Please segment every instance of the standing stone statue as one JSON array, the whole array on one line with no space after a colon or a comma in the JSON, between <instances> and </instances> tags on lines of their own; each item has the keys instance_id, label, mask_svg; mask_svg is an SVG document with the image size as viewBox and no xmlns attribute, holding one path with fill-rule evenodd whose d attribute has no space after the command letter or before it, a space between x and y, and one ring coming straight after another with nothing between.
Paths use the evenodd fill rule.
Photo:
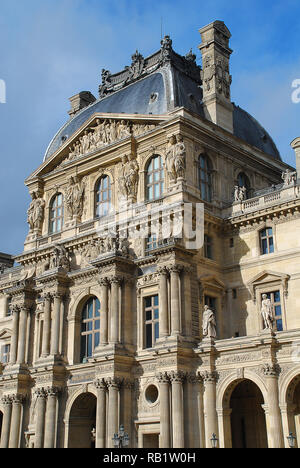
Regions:
<instances>
[{"instance_id":1,"label":"standing stone statue","mask_svg":"<svg viewBox=\"0 0 300 468\"><path fill-rule=\"evenodd\" d=\"M85 187L85 182L83 181L80 182L78 176L71 176L69 179L69 184L66 193L66 203L68 211L69 217L72 220L79 220L83 213L83 202Z\"/></svg>"},{"instance_id":2,"label":"standing stone statue","mask_svg":"<svg viewBox=\"0 0 300 468\"><path fill-rule=\"evenodd\" d=\"M294 184L297 179L297 172L293 172L288 169L286 171L282 173L282 179L284 182L284 186L289 186Z\"/></svg>"},{"instance_id":3,"label":"standing stone statue","mask_svg":"<svg viewBox=\"0 0 300 468\"><path fill-rule=\"evenodd\" d=\"M177 141L175 149L175 165L176 179L181 178L179 179L183 179L185 174L186 164L186 149L185 145L183 141L183 137L180 135L177 136Z\"/></svg>"},{"instance_id":4,"label":"standing stone statue","mask_svg":"<svg viewBox=\"0 0 300 468\"><path fill-rule=\"evenodd\" d=\"M216 326L216 320L214 312L208 307L210 306L205 305L204 309L203 318L203 337L207 338L211 338L215 339L217 337Z\"/></svg>"},{"instance_id":5,"label":"standing stone statue","mask_svg":"<svg viewBox=\"0 0 300 468\"><path fill-rule=\"evenodd\" d=\"M134 154L130 153L128 157L128 162L126 168L126 182L127 192L128 196L132 198L136 198L137 194L139 177L139 165L136 159L135 158Z\"/></svg>"},{"instance_id":6,"label":"standing stone statue","mask_svg":"<svg viewBox=\"0 0 300 468\"><path fill-rule=\"evenodd\" d=\"M265 329L269 329L272 330L273 328L274 317L273 314L273 307L271 301L266 294L263 294L262 298L262 302L261 313L263 318L264 324Z\"/></svg>"},{"instance_id":7,"label":"standing stone statue","mask_svg":"<svg viewBox=\"0 0 300 468\"><path fill-rule=\"evenodd\" d=\"M173 135L169 138L166 153L166 166L168 174L170 181L176 183L177 179L177 174L175 165L176 155L175 150L176 152L176 139L175 135Z\"/></svg>"},{"instance_id":8,"label":"standing stone statue","mask_svg":"<svg viewBox=\"0 0 300 468\"><path fill-rule=\"evenodd\" d=\"M42 228L42 226L44 218L44 214L45 202L42 198L38 196L38 192L33 192L32 195L32 201L27 212L28 216L27 221L30 227L30 231L34 232L35 231L40 231Z\"/></svg>"}]
</instances>

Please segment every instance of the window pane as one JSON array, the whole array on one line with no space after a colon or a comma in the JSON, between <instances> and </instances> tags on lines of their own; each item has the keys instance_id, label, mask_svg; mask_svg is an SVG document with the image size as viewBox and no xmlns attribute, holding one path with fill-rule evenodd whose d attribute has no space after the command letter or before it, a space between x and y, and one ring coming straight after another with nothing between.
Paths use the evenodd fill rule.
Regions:
<instances>
[{"instance_id":1,"label":"window pane","mask_svg":"<svg viewBox=\"0 0 300 468\"><path fill-rule=\"evenodd\" d=\"M274 253L274 249L273 238L271 238L273 237L269 238L269 253Z\"/></svg>"},{"instance_id":2,"label":"window pane","mask_svg":"<svg viewBox=\"0 0 300 468\"><path fill-rule=\"evenodd\" d=\"M151 307L152 303L151 302L151 297L147 297L146 299L145 297L145 306L146 308Z\"/></svg>"},{"instance_id":3,"label":"window pane","mask_svg":"<svg viewBox=\"0 0 300 468\"><path fill-rule=\"evenodd\" d=\"M152 325L150 324L148 325L146 325L146 348L152 348Z\"/></svg>"},{"instance_id":4,"label":"window pane","mask_svg":"<svg viewBox=\"0 0 300 468\"><path fill-rule=\"evenodd\" d=\"M100 335L101 334L97 333L95 335L95 347L97 347L99 345L100 341Z\"/></svg>"},{"instance_id":5,"label":"window pane","mask_svg":"<svg viewBox=\"0 0 300 468\"><path fill-rule=\"evenodd\" d=\"M274 294L274 302L280 302L280 291L276 291Z\"/></svg>"},{"instance_id":6,"label":"window pane","mask_svg":"<svg viewBox=\"0 0 300 468\"><path fill-rule=\"evenodd\" d=\"M156 341L159 337L159 323L157 323L159 322L155 323L155 339Z\"/></svg>"},{"instance_id":7,"label":"window pane","mask_svg":"<svg viewBox=\"0 0 300 468\"><path fill-rule=\"evenodd\" d=\"M262 254L267 254L268 252L267 239L263 239L262 242Z\"/></svg>"},{"instance_id":8,"label":"window pane","mask_svg":"<svg viewBox=\"0 0 300 468\"><path fill-rule=\"evenodd\" d=\"M159 310L157 309L155 309L154 314L154 318L155 320L159 319Z\"/></svg>"},{"instance_id":9,"label":"window pane","mask_svg":"<svg viewBox=\"0 0 300 468\"><path fill-rule=\"evenodd\" d=\"M283 331L283 326L282 319L280 319L276 321L277 327L277 331Z\"/></svg>"},{"instance_id":10,"label":"window pane","mask_svg":"<svg viewBox=\"0 0 300 468\"><path fill-rule=\"evenodd\" d=\"M95 327L94 328L95 330L99 330L100 328L100 320L96 320L95 323Z\"/></svg>"},{"instance_id":11,"label":"window pane","mask_svg":"<svg viewBox=\"0 0 300 468\"><path fill-rule=\"evenodd\" d=\"M157 306L159 305L159 296L157 295L155 296L154 297L154 305Z\"/></svg>"},{"instance_id":12,"label":"window pane","mask_svg":"<svg viewBox=\"0 0 300 468\"><path fill-rule=\"evenodd\" d=\"M88 335L87 338L87 356L90 357L92 356L93 352L92 339L92 335Z\"/></svg>"},{"instance_id":13,"label":"window pane","mask_svg":"<svg viewBox=\"0 0 300 468\"><path fill-rule=\"evenodd\" d=\"M281 306L275 306L275 316L277 317L281 317L282 315L282 313Z\"/></svg>"},{"instance_id":14,"label":"window pane","mask_svg":"<svg viewBox=\"0 0 300 468\"><path fill-rule=\"evenodd\" d=\"M146 321L148 321L152 320L152 311L150 310L148 311L146 311Z\"/></svg>"}]
</instances>

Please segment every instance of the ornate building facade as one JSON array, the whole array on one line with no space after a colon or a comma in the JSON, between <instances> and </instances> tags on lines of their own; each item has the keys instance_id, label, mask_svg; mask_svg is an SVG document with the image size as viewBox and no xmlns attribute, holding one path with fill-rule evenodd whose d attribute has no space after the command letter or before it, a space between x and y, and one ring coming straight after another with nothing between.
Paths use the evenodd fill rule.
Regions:
<instances>
[{"instance_id":1,"label":"ornate building facade","mask_svg":"<svg viewBox=\"0 0 300 468\"><path fill-rule=\"evenodd\" d=\"M159 51L146 59L137 51L130 66L115 75L103 69L98 100L88 91L71 97L70 118L51 141L42 164L25 182L33 199L27 212L29 231L22 254L16 257L0 254L0 428L2 448L101 448L113 446L112 438L122 423L129 436L130 447L158 448L210 448L212 435L216 434L221 448L288 447L288 434L300 437L300 218L300 186L296 171L283 162L270 136L252 116L231 102L230 33L224 23L217 21L201 29L202 68L191 51L184 57L176 53L168 36L163 39ZM182 228L184 216L189 219L190 227L204 233L199 244ZM292 142L300 174L300 138Z\"/></svg>"}]
</instances>

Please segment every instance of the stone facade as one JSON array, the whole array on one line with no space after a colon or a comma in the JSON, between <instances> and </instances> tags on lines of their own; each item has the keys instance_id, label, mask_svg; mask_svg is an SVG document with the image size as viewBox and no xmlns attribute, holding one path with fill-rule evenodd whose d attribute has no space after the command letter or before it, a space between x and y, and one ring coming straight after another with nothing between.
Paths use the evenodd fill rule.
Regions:
<instances>
[{"instance_id":1,"label":"stone facade","mask_svg":"<svg viewBox=\"0 0 300 468\"><path fill-rule=\"evenodd\" d=\"M192 79L203 80L204 118L181 106L162 114L94 113L59 146L26 181L32 198L28 213L29 231L22 254L15 258L19 266L3 263L0 279L0 417L1 447L69 448L112 447L112 438L122 423L130 438L130 447L162 448L210 448L212 435L216 433L220 447L288 447L287 436L291 431L300 438L300 295L300 235L300 183L293 168L233 134L229 66L229 32L223 23L217 22L202 29L204 71L197 70L193 55L175 57L176 67ZM159 53L147 59L135 53L132 66L122 74L112 75L104 70L99 99L107 99L129 86L135 86L150 73L168 66L174 55L171 39L165 38ZM204 246L192 249L186 236L161 234L171 215L175 228L186 204L204 206ZM95 101L90 96L73 106L72 119ZM262 301L266 293L270 313L270 326L264 327ZM156 237L148 233L151 223L156 227ZM244 188L243 195L236 196L235 187Z\"/></svg>"}]
</instances>

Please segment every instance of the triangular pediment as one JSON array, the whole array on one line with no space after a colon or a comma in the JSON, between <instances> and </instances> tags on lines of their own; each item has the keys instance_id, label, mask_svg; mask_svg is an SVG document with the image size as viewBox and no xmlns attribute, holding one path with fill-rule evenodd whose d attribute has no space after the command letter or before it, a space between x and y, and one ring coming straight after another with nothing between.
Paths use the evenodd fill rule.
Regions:
<instances>
[{"instance_id":1,"label":"triangular pediment","mask_svg":"<svg viewBox=\"0 0 300 468\"><path fill-rule=\"evenodd\" d=\"M248 284L253 287L254 286L258 284L266 283L270 283L276 281L288 281L290 277L289 275L282 273L275 272L266 270L266 271L260 273L255 276Z\"/></svg>"},{"instance_id":2,"label":"triangular pediment","mask_svg":"<svg viewBox=\"0 0 300 468\"><path fill-rule=\"evenodd\" d=\"M12 332L12 331L6 328L0 331L0 339L7 339L11 338Z\"/></svg>"},{"instance_id":3,"label":"triangular pediment","mask_svg":"<svg viewBox=\"0 0 300 468\"><path fill-rule=\"evenodd\" d=\"M76 131L71 136L67 135L63 137L60 148L35 171L26 181L27 183L36 178L51 173L57 169L63 169L73 162L77 161L89 155L93 155L98 152L109 149L120 143L132 142L132 138L137 138L142 135L155 130L159 124L166 120L167 116L120 114L105 114L95 113Z\"/></svg>"},{"instance_id":4,"label":"triangular pediment","mask_svg":"<svg viewBox=\"0 0 300 468\"><path fill-rule=\"evenodd\" d=\"M216 277L212 275L205 275L207 276L203 276L199 279L202 285L204 286L208 286L211 288L219 289L220 290L224 290L225 288L225 284L220 280Z\"/></svg>"}]
</instances>

